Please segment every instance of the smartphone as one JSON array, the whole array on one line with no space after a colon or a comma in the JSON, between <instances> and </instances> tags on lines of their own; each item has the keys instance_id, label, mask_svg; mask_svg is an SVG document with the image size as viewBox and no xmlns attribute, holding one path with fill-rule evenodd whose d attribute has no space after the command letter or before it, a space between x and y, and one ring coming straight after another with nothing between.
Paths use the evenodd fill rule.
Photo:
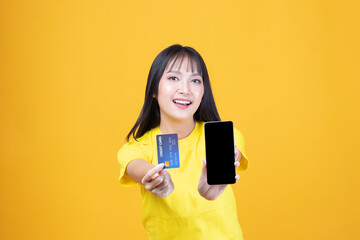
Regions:
<instances>
[{"instance_id":1,"label":"smartphone","mask_svg":"<svg viewBox=\"0 0 360 240\"><path fill-rule=\"evenodd\" d=\"M206 122L204 126L205 132L205 150L206 154L207 174L207 181L209 185L232 184L236 182L235 175L236 177L236 169L234 163L235 162L234 135L233 125L232 121L214 121L212 122Z\"/></svg>"}]
</instances>

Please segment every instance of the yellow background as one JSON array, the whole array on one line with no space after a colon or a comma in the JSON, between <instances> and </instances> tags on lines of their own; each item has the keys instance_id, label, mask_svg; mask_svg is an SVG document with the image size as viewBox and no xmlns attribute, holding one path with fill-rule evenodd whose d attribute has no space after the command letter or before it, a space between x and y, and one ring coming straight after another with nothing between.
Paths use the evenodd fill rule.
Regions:
<instances>
[{"instance_id":1,"label":"yellow background","mask_svg":"<svg viewBox=\"0 0 360 240\"><path fill-rule=\"evenodd\" d=\"M245 136L250 166L234 187L237 197L239 220L247 240L266 239L359 239L360 206L359 177L360 159L360 116L359 5L354 1L284 1L279 0L206 1L0 1L0 75L1 153L0 239L144 239L146 235L141 223L141 199L138 187L124 188L118 185L119 168L115 155L124 142L124 138L136 120L143 103L147 75L152 61L161 50L174 43L192 46L201 53L208 67L216 102L223 120L232 120Z\"/></svg>"}]
</instances>

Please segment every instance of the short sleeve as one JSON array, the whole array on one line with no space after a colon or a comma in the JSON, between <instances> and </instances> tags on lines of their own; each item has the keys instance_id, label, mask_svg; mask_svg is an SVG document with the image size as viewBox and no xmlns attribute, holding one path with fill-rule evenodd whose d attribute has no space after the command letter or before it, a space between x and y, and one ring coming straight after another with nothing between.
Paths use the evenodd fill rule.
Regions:
<instances>
[{"instance_id":1,"label":"short sleeve","mask_svg":"<svg viewBox=\"0 0 360 240\"><path fill-rule=\"evenodd\" d=\"M137 182L133 180L130 176L127 175L126 170L127 165L133 160L138 159L143 159L147 161L149 160L148 153L146 146L148 144L145 144L141 142L133 140L130 141L124 144L118 152L117 157L118 162L120 165L120 174L119 181L122 186L131 186L137 184Z\"/></svg>"},{"instance_id":2,"label":"short sleeve","mask_svg":"<svg viewBox=\"0 0 360 240\"><path fill-rule=\"evenodd\" d=\"M247 169L248 167L248 160L247 156L245 152L245 141L243 135L240 131L235 128L234 127L234 132L235 144L238 148L241 154L240 165L238 168L238 171L243 171Z\"/></svg>"}]
</instances>

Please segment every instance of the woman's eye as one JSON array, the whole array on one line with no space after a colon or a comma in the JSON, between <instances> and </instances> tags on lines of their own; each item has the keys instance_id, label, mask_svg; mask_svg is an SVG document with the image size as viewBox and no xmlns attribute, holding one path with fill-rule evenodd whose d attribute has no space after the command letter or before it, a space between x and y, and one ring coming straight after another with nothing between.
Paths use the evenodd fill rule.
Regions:
<instances>
[{"instance_id":1,"label":"woman's eye","mask_svg":"<svg viewBox=\"0 0 360 240\"><path fill-rule=\"evenodd\" d=\"M170 80L179 80L177 77L173 76L169 77Z\"/></svg>"},{"instance_id":2,"label":"woman's eye","mask_svg":"<svg viewBox=\"0 0 360 240\"><path fill-rule=\"evenodd\" d=\"M201 82L201 80L197 79L195 79L192 81L198 84L202 83Z\"/></svg>"}]
</instances>

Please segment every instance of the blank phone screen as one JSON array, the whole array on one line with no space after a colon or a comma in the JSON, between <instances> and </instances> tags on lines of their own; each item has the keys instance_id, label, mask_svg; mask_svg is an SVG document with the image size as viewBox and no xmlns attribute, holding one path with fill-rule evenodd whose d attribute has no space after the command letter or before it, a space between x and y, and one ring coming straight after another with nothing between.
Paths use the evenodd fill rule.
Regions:
<instances>
[{"instance_id":1,"label":"blank phone screen","mask_svg":"<svg viewBox=\"0 0 360 240\"><path fill-rule=\"evenodd\" d=\"M235 160L234 145L233 123L230 121L218 121L214 122L205 122L205 145L206 153L207 171L207 175L208 185L231 184L235 183L236 169L234 165Z\"/></svg>"}]
</instances>

